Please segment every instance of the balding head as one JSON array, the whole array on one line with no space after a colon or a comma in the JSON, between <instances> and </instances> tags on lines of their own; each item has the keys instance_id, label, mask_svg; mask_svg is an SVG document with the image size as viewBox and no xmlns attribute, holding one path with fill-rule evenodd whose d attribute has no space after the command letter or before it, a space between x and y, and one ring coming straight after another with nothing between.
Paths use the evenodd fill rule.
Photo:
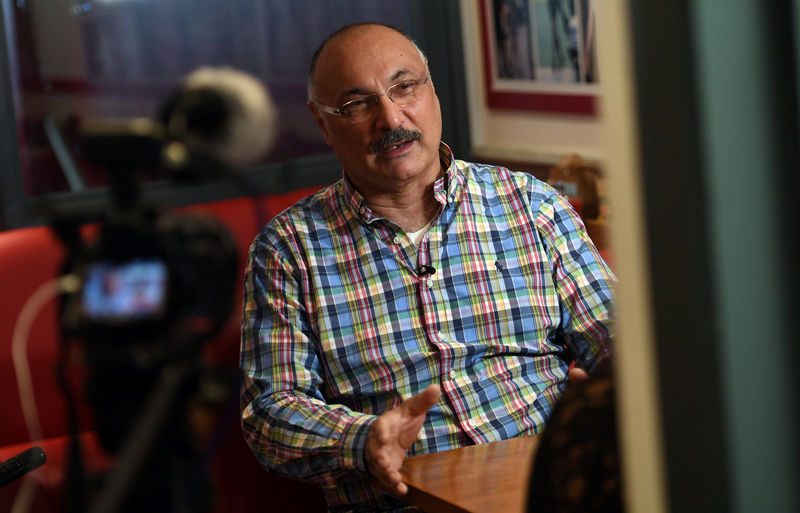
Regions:
<instances>
[{"instance_id":1,"label":"balding head","mask_svg":"<svg viewBox=\"0 0 800 513\"><path fill-rule=\"evenodd\" d=\"M315 98L315 92L317 80L317 65L320 58L330 44L334 44L339 37L347 36L349 34L374 28L384 28L395 32L406 38L416 50L423 62L427 65L427 58L419 47L408 34L397 28L389 25L374 23L353 23L340 28L327 37L321 44L314 53L311 59L308 76L308 99L311 100Z\"/></svg>"}]
</instances>

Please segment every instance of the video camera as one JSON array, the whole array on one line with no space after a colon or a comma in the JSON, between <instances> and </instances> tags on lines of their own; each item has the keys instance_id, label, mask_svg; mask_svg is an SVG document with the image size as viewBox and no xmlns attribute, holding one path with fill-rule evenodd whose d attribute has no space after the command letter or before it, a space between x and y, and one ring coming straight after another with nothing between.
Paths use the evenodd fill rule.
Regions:
<instances>
[{"instance_id":1,"label":"video camera","mask_svg":"<svg viewBox=\"0 0 800 513\"><path fill-rule=\"evenodd\" d=\"M228 318L236 275L235 245L224 227L212 217L195 214L166 212L141 204L139 180L142 173L164 168L177 182L198 181L206 177L231 175L266 151L273 139L274 111L267 93L254 78L234 70L203 68L190 75L172 96L162 104L156 119L89 122L82 128L81 153L86 159L103 165L109 171L111 204L99 224L99 234L95 242L87 244L74 225L56 222L56 228L68 250L67 271L81 276L82 290L65 303L63 325L67 331L91 342L97 339L113 339L118 344L133 344L169 336L168 349L162 350L164 358L176 349L174 328L195 341L207 340Z\"/></svg>"},{"instance_id":2,"label":"video camera","mask_svg":"<svg viewBox=\"0 0 800 513\"><path fill-rule=\"evenodd\" d=\"M161 168L179 182L197 181L206 177L231 175L266 152L273 140L275 112L268 94L255 78L234 70L205 68L192 73L164 103L154 119L91 122L82 126L80 150L84 158L108 169L110 204L95 225L86 226L81 220L56 216L52 225L66 248L64 272L79 277L80 289L64 298L61 317L65 340L82 340L88 374L86 394L102 445L109 452L120 456L119 470L113 476L98 511L120 511L124 496L126 510L153 509L154 504L184 503L187 497L174 497L176 488L166 469L186 465L197 453L190 443L189 401L204 401L198 397L207 382L216 379L204 367L200 353L204 343L220 331L229 318L234 297L238 260L235 242L219 220L199 213L179 213L150 206L141 201L141 175ZM72 411L72 422L77 433L77 415ZM65 386L68 404L72 404L69 386ZM189 511L203 511L202 505Z\"/></svg>"}]
</instances>

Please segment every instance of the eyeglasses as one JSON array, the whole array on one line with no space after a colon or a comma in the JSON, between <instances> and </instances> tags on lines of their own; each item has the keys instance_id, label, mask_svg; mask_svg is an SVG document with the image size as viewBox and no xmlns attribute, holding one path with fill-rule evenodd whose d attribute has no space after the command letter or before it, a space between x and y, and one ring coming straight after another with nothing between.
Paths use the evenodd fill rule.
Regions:
<instances>
[{"instance_id":1,"label":"eyeglasses","mask_svg":"<svg viewBox=\"0 0 800 513\"><path fill-rule=\"evenodd\" d=\"M346 117L353 124L359 123L372 118L376 115L380 101L380 97L386 95L392 102L401 107L408 106L417 100L422 87L429 82L431 73L427 73L424 79L406 80L396 83L387 88L384 93L365 95L346 102L337 108L324 105L315 100L311 99L321 111L334 115Z\"/></svg>"}]
</instances>

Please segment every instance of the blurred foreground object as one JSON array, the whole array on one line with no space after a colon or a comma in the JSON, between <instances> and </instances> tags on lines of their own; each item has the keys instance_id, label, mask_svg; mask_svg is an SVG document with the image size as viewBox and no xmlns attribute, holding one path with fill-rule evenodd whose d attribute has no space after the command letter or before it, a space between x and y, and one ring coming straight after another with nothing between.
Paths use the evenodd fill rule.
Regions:
<instances>
[{"instance_id":1,"label":"blurred foreground object","mask_svg":"<svg viewBox=\"0 0 800 513\"><path fill-rule=\"evenodd\" d=\"M587 380L570 384L560 399L543 433L534 460L531 478L528 508L528 513L623 513L621 490L614 382L609 361L605 359Z\"/></svg>"}]
</instances>

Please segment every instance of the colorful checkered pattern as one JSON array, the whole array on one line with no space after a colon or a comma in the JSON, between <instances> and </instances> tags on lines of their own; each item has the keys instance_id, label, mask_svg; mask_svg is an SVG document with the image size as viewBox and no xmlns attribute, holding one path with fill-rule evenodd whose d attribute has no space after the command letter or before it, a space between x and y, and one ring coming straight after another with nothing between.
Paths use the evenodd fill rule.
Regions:
<instances>
[{"instance_id":1,"label":"colorful checkered pattern","mask_svg":"<svg viewBox=\"0 0 800 513\"><path fill-rule=\"evenodd\" d=\"M242 426L252 450L268 469L322 485L332 510L360 507L366 511L398 507L402 504L369 489L363 451L366 434L376 416L434 383L441 384L442 397L430 411L410 455L505 439L541 431L565 383L569 363L574 356L586 369L610 353L614 276L590 241L577 214L555 190L531 175L453 159L449 148L442 143L441 158L447 173L434 184L434 196L443 209L417 248L400 227L374 213L346 177L283 212L261 231L252 244L245 282L241 361L245 381L242 390ZM420 273L420 266L433 266L435 274Z\"/></svg>"}]
</instances>

